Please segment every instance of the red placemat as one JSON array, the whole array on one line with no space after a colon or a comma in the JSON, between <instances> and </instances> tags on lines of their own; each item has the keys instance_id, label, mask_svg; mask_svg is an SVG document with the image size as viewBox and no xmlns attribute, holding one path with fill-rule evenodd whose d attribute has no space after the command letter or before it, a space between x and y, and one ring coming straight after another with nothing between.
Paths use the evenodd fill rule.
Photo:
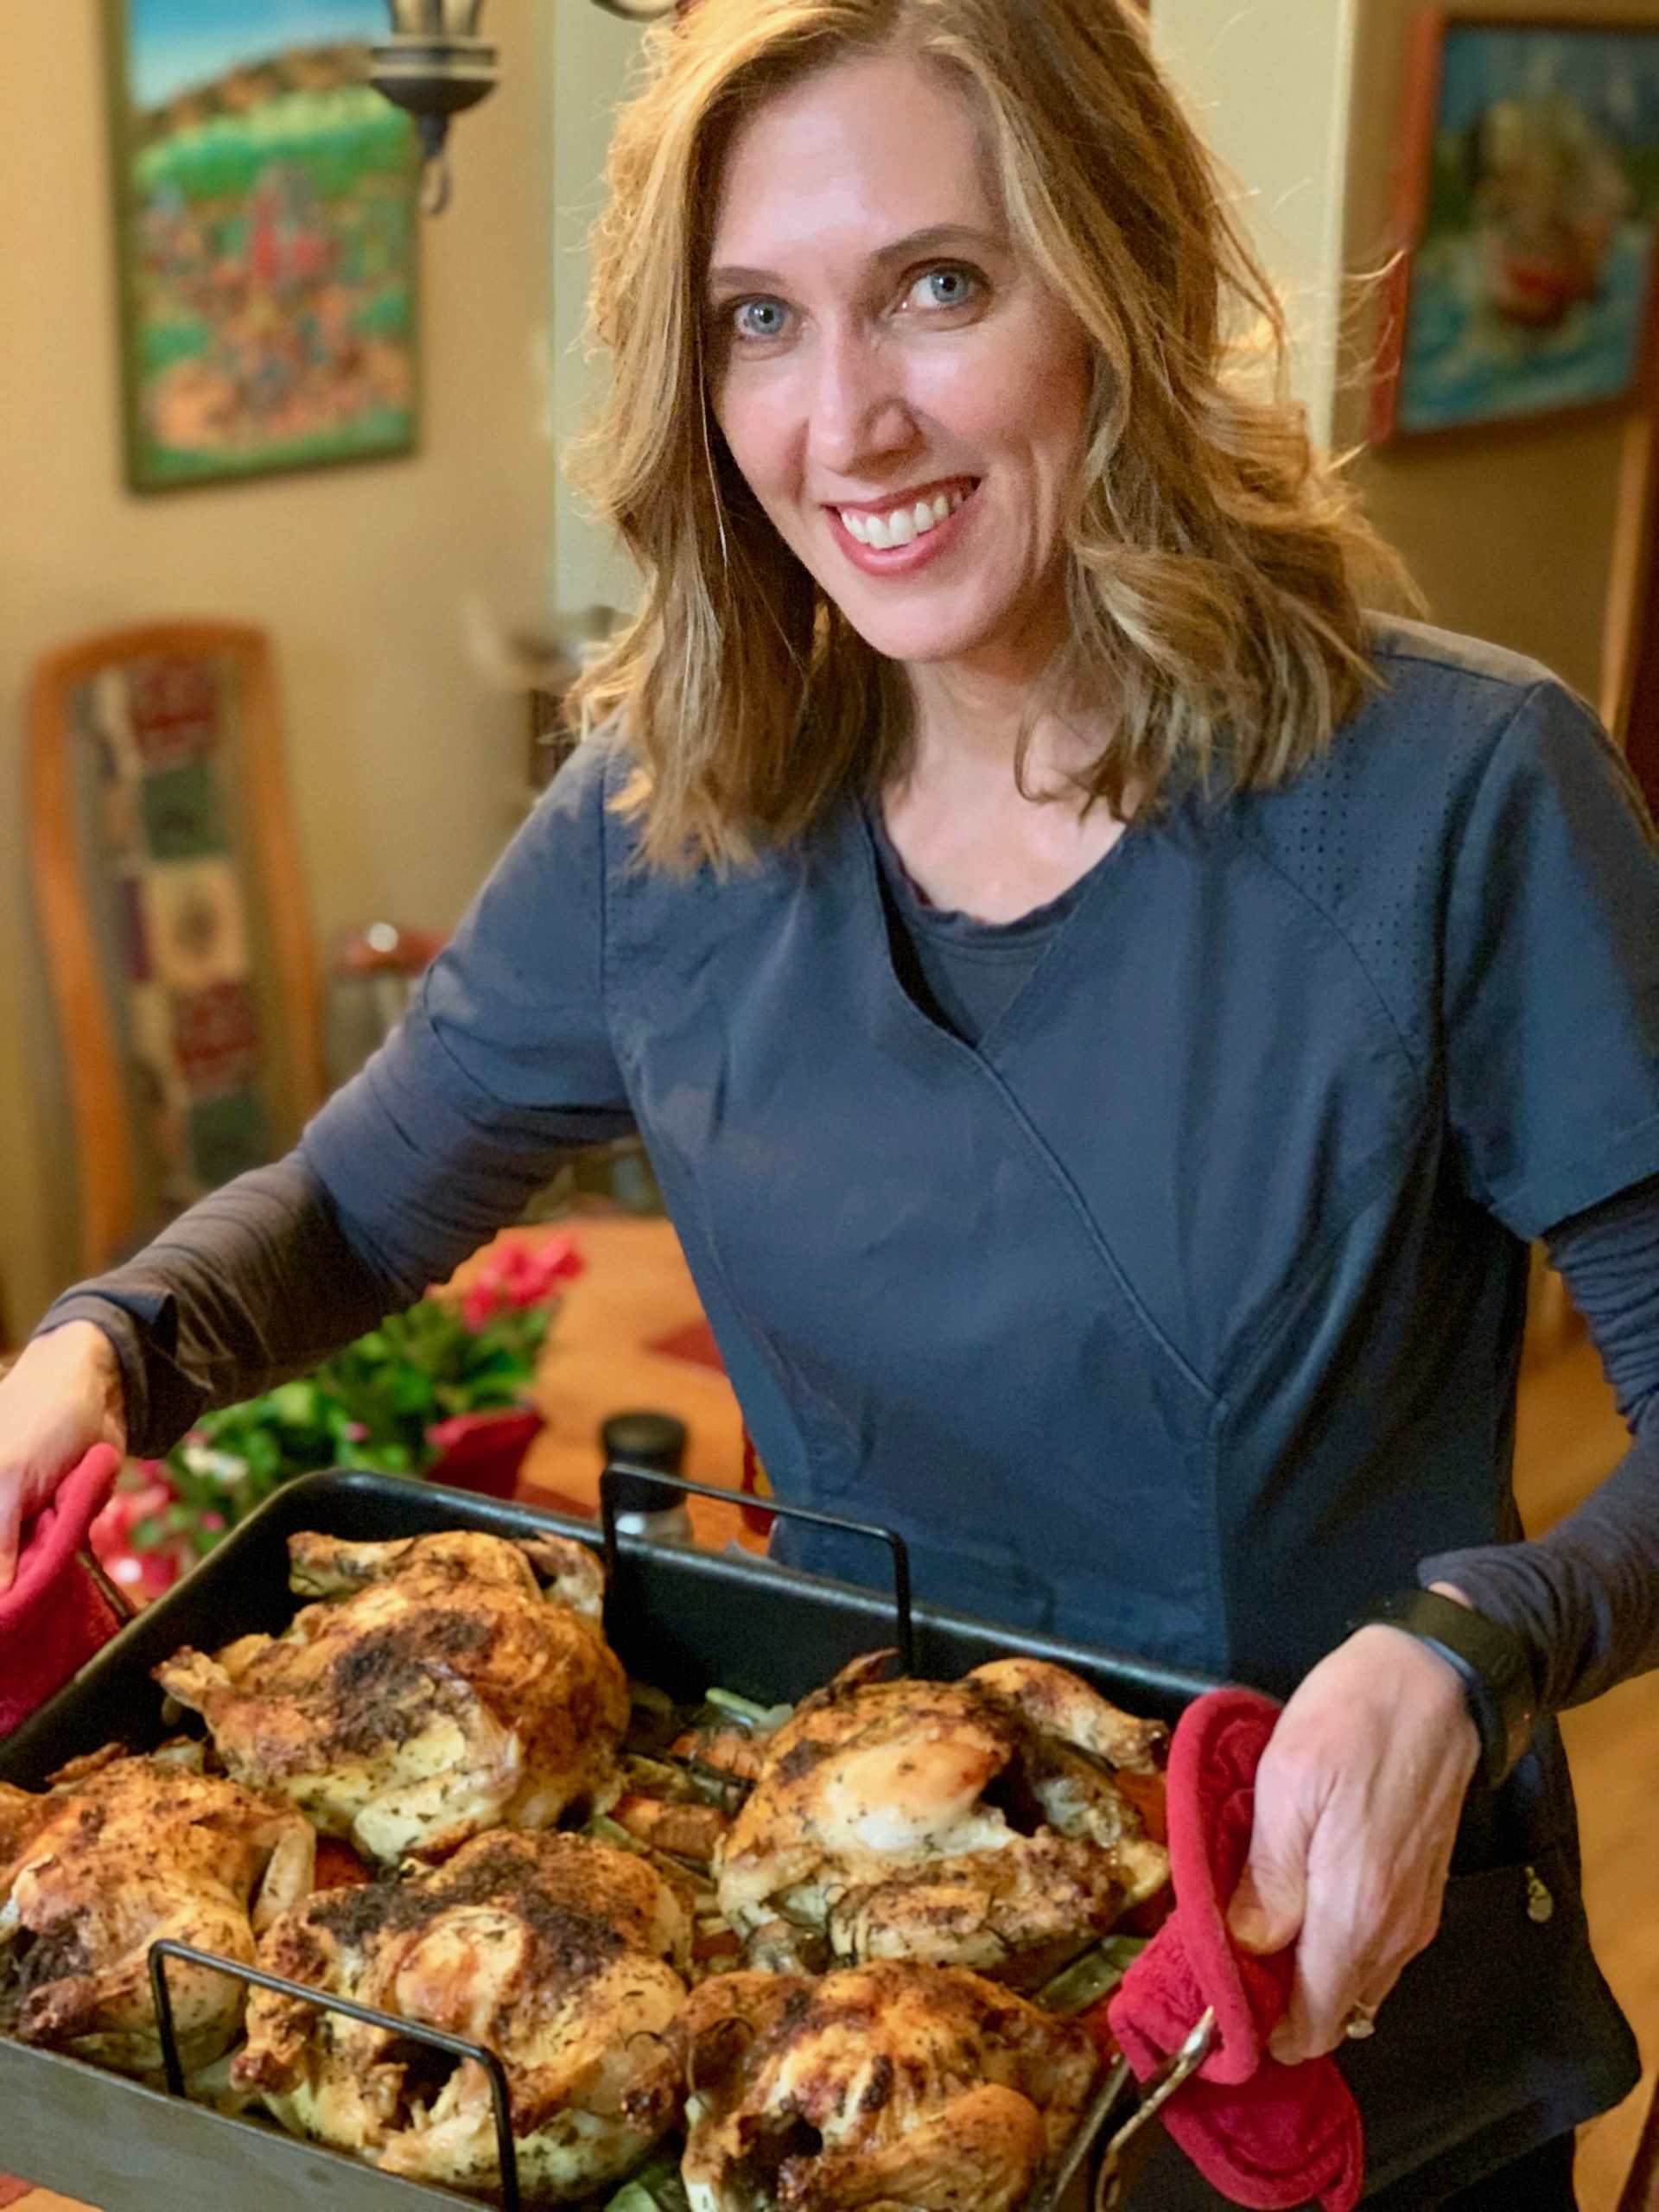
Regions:
<instances>
[{"instance_id":1,"label":"red placemat","mask_svg":"<svg viewBox=\"0 0 1659 2212\"><path fill-rule=\"evenodd\" d=\"M0 2208L10 2207L31 2191L35 2184L0 2174Z\"/></svg>"},{"instance_id":2,"label":"red placemat","mask_svg":"<svg viewBox=\"0 0 1659 2212\"><path fill-rule=\"evenodd\" d=\"M647 1344L645 1349L654 1355L677 1358L723 1372L723 1363L713 1332L706 1320L700 1319Z\"/></svg>"}]
</instances>

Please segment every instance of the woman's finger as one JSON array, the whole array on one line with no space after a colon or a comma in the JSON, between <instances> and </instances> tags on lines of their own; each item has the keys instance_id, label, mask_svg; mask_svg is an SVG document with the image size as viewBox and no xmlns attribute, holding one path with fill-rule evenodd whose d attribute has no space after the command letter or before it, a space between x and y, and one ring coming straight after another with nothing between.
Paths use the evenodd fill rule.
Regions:
<instances>
[{"instance_id":1,"label":"woman's finger","mask_svg":"<svg viewBox=\"0 0 1659 2212\"><path fill-rule=\"evenodd\" d=\"M1287 2013L1269 2038L1269 2050L1281 2063L1293 2064L1339 2047L1357 2004L1374 2011L1392 1989L1406 1961L1385 1955L1383 1947L1392 1948L1388 1925L1357 1925L1346 1914L1322 1911L1317 1900L1312 1903L1298 1946L1297 1967Z\"/></svg>"},{"instance_id":2,"label":"woman's finger","mask_svg":"<svg viewBox=\"0 0 1659 2212\"><path fill-rule=\"evenodd\" d=\"M1318 1820L1317 1777L1292 1761L1275 1758L1271 1743L1257 1772L1249 1857L1228 1909L1229 1932L1243 1949L1264 1956L1282 1949L1297 1939L1305 1916L1310 1842Z\"/></svg>"}]
</instances>

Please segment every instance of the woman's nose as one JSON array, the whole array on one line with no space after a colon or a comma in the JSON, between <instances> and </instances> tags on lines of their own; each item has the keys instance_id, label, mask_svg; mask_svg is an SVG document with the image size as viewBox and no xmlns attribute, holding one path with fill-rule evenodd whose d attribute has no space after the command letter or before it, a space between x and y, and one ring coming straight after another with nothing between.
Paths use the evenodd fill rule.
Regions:
<instances>
[{"instance_id":1,"label":"woman's nose","mask_svg":"<svg viewBox=\"0 0 1659 2212\"><path fill-rule=\"evenodd\" d=\"M851 334L827 338L820 351L810 399L808 438L811 458L823 469L843 476L856 476L874 462L903 451L917 436L915 421L904 394L897 365L888 352L866 336Z\"/></svg>"}]
</instances>

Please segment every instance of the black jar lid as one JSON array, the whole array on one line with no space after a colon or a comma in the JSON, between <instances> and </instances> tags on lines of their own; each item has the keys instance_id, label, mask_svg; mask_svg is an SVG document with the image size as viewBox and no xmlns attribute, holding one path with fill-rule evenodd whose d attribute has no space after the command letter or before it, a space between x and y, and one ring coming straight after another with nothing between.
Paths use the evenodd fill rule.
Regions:
<instances>
[{"instance_id":1,"label":"black jar lid","mask_svg":"<svg viewBox=\"0 0 1659 2212\"><path fill-rule=\"evenodd\" d=\"M673 1475L680 1473L688 1442L687 1425L673 1415L650 1410L628 1410L612 1414L602 1423L600 1433L607 1465L621 1463ZM670 1511L683 1502L685 1491L669 1484L650 1482L622 1475L613 1484L614 1507L619 1513L648 1513Z\"/></svg>"}]
</instances>

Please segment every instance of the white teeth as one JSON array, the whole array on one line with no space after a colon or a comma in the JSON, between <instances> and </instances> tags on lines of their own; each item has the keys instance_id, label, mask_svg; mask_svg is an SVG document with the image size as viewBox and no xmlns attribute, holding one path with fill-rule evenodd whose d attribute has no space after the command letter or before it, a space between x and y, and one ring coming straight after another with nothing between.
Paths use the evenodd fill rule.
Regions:
<instances>
[{"instance_id":1,"label":"white teeth","mask_svg":"<svg viewBox=\"0 0 1659 2212\"><path fill-rule=\"evenodd\" d=\"M883 515L844 509L840 511L842 523L855 540L878 550L907 544L943 522L962 505L967 492L956 488L935 495L931 500L918 499L912 507L898 507Z\"/></svg>"}]
</instances>

